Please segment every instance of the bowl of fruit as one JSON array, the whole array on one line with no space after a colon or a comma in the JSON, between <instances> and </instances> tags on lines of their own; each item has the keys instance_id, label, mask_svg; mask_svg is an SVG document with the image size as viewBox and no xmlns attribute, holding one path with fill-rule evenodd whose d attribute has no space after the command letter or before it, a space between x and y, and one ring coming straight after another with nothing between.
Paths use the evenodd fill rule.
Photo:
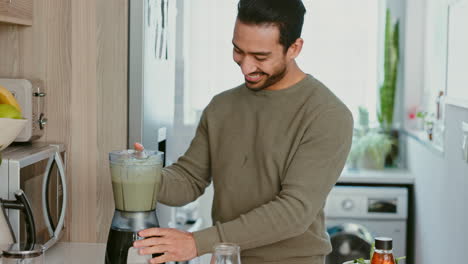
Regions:
<instances>
[{"instance_id":1,"label":"bowl of fruit","mask_svg":"<svg viewBox=\"0 0 468 264\"><path fill-rule=\"evenodd\" d=\"M10 145L16 138L21 132L27 123L27 120L22 118L21 108L16 100L9 90L1 86L0 87L0 151L4 149Z\"/></svg>"}]
</instances>

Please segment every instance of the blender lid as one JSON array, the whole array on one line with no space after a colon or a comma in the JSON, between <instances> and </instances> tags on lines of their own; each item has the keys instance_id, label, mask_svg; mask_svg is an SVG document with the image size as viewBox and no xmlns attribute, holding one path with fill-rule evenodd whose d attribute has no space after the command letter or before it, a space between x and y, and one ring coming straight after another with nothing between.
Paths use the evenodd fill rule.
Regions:
<instances>
[{"instance_id":1,"label":"blender lid","mask_svg":"<svg viewBox=\"0 0 468 264\"><path fill-rule=\"evenodd\" d=\"M123 150L111 151L109 154L109 158L111 163L118 162L116 163L120 163L123 161L137 161L135 162L143 161L147 161L153 163L163 163L163 159L164 153L162 152L157 151L153 150L145 150L141 152L136 151L132 149L127 149L129 150ZM129 163L129 165L134 165L130 163Z\"/></svg>"},{"instance_id":2,"label":"blender lid","mask_svg":"<svg viewBox=\"0 0 468 264\"><path fill-rule=\"evenodd\" d=\"M43 246L39 244L30 245L23 243L15 243L10 246L8 250L4 250L2 256L4 258L32 258L37 257L43 254L44 250Z\"/></svg>"}]
</instances>

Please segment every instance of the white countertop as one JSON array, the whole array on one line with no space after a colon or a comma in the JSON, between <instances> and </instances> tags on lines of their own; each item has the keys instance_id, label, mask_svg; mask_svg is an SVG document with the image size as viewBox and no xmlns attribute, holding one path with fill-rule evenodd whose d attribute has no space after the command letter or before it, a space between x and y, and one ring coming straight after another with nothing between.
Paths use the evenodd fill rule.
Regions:
<instances>
[{"instance_id":1,"label":"white countertop","mask_svg":"<svg viewBox=\"0 0 468 264\"><path fill-rule=\"evenodd\" d=\"M395 169L373 170L349 170L345 169L338 180L338 183L346 183L373 184L393 184L414 185L414 177L410 171L402 169Z\"/></svg>"},{"instance_id":2,"label":"white countertop","mask_svg":"<svg viewBox=\"0 0 468 264\"><path fill-rule=\"evenodd\" d=\"M106 243L85 243L65 242L61 242L56 244L44 253L44 264L101 264L105 263L105 259ZM150 255L144 256L139 256L133 248L129 252L127 263L134 264L147 264L151 257ZM0 258L0 264L2 264L1 256Z\"/></svg>"},{"instance_id":3,"label":"white countertop","mask_svg":"<svg viewBox=\"0 0 468 264\"><path fill-rule=\"evenodd\" d=\"M74 243L60 242L55 245L45 252L45 264L78 264L82 263L93 264L100 264L104 263L105 255L106 244L86 243Z\"/></svg>"},{"instance_id":4,"label":"white countertop","mask_svg":"<svg viewBox=\"0 0 468 264\"><path fill-rule=\"evenodd\" d=\"M70 243L60 242L55 245L46 251L44 255L45 259L44 264L82 264L84 263L89 264L103 264L104 262L106 244L82 243ZM2 264L2 260L0 256L0 264Z\"/></svg>"}]
</instances>

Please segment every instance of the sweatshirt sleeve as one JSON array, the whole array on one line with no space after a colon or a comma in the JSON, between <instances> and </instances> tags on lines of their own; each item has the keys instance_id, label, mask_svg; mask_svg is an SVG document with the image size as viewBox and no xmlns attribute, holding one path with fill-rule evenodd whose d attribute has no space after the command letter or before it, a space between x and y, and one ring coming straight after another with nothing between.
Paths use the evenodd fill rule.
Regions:
<instances>
[{"instance_id":1,"label":"sweatshirt sleeve","mask_svg":"<svg viewBox=\"0 0 468 264\"><path fill-rule=\"evenodd\" d=\"M181 206L193 201L203 194L205 189L211 183L209 147L207 127L206 109L202 115L194 138L185 154L179 158L177 162L163 169L161 184L157 199L162 203L171 206Z\"/></svg>"},{"instance_id":2,"label":"sweatshirt sleeve","mask_svg":"<svg viewBox=\"0 0 468 264\"><path fill-rule=\"evenodd\" d=\"M342 172L351 145L353 129L353 122L352 115L346 107L336 107L321 114L308 127L289 165L281 184L281 191L273 200L231 221L223 223L216 222L215 226L194 233L198 254L202 255L211 251L214 244L218 242L229 242L238 244L244 250L259 247L297 236L305 232L315 220L317 215L324 205L326 198Z\"/></svg>"}]
</instances>

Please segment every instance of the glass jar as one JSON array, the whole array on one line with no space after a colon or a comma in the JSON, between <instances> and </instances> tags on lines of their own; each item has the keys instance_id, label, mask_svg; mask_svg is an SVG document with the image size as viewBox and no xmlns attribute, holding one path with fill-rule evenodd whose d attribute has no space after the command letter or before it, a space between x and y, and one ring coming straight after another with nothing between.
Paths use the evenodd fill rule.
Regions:
<instances>
[{"instance_id":1,"label":"glass jar","mask_svg":"<svg viewBox=\"0 0 468 264\"><path fill-rule=\"evenodd\" d=\"M395 260L393 255L393 251L392 238L384 237L376 237L375 240L375 250L372 257L371 264L395 264Z\"/></svg>"},{"instance_id":2,"label":"glass jar","mask_svg":"<svg viewBox=\"0 0 468 264\"><path fill-rule=\"evenodd\" d=\"M211 264L241 264L240 257L240 248L238 245L231 243L218 243L220 244L216 244L213 248L214 252L211 259Z\"/></svg>"}]
</instances>

